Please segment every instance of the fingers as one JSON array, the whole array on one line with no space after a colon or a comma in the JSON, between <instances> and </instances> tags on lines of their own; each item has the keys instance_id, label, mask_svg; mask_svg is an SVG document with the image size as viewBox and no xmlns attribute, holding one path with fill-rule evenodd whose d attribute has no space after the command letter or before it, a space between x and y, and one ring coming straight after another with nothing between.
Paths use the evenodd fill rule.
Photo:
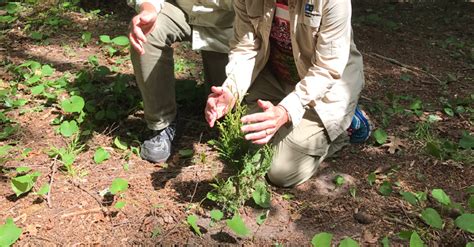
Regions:
<instances>
[{"instance_id":1,"label":"fingers","mask_svg":"<svg viewBox=\"0 0 474 247\"><path fill-rule=\"evenodd\" d=\"M209 127L213 128L215 123L217 119L217 113L215 112L209 111L210 112L206 112L205 116L206 114L206 120L209 125Z\"/></svg>"},{"instance_id":2,"label":"fingers","mask_svg":"<svg viewBox=\"0 0 474 247\"><path fill-rule=\"evenodd\" d=\"M143 55L145 52L143 44L147 42L146 35L153 30L155 24L157 13L144 11L132 18L131 25L131 29L129 34L129 38L132 46L139 54Z\"/></svg>"},{"instance_id":3,"label":"fingers","mask_svg":"<svg viewBox=\"0 0 474 247\"><path fill-rule=\"evenodd\" d=\"M251 142L255 144L262 145L267 144L271 139L273 136L272 134L271 136L267 136L264 138L257 140Z\"/></svg>"},{"instance_id":4,"label":"fingers","mask_svg":"<svg viewBox=\"0 0 474 247\"><path fill-rule=\"evenodd\" d=\"M205 118L207 122L211 128L214 126L215 122L217 119L216 105L216 101L217 101L214 94L210 94L206 104L205 113Z\"/></svg>"},{"instance_id":5,"label":"fingers","mask_svg":"<svg viewBox=\"0 0 474 247\"><path fill-rule=\"evenodd\" d=\"M241 118L241 120L244 124L247 123L258 122L262 122L271 119L273 114L270 112L258 112L260 113L256 113L248 115L247 115Z\"/></svg>"},{"instance_id":6,"label":"fingers","mask_svg":"<svg viewBox=\"0 0 474 247\"><path fill-rule=\"evenodd\" d=\"M252 114L242 117L242 119L241 119L243 123L255 122L259 122L264 121L270 118L272 118L274 117L272 113L272 111L267 111L270 109L274 107L274 106L270 101L258 100L257 101L258 106L264 111L264 112Z\"/></svg>"},{"instance_id":7,"label":"fingers","mask_svg":"<svg viewBox=\"0 0 474 247\"><path fill-rule=\"evenodd\" d=\"M268 143L274 135L276 130L275 129L271 130L267 129L267 130L252 133L245 136L245 139L250 141L255 144L259 144L259 145ZM273 130L273 133L269 133L272 132Z\"/></svg>"},{"instance_id":8,"label":"fingers","mask_svg":"<svg viewBox=\"0 0 474 247\"><path fill-rule=\"evenodd\" d=\"M137 26L134 26L132 31L138 41L143 42L141 43L146 43L147 41L147 39L141 27Z\"/></svg>"},{"instance_id":9,"label":"fingers","mask_svg":"<svg viewBox=\"0 0 474 247\"><path fill-rule=\"evenodd\" d=\"M261 100L260 99L258 100L257 101L258 106L264 110L265 111L270 108L274 106L270 101L267 101Z\"/></svg>"},{"instance_id":10,"label":"fingers","mask_svg":"<svg viewBox=\"0 0 474 247\"><path fill-rule=\"evenodd\" d=\"M224 91L223 87L212 86L211 88L211 92L215 94L220 95L224 93Z\"/></svg>"},{"instance_id":11,"label":"fingers","mask_svg":"<svg viewBox=\"0 0 474 247\"><path fill-rule=\"evenodd\" d=\"M255 144L264 144L268 143L277 131L281 126L278 122L279 116L276 110L274 105L269 101L258 100L257 103L259 107L263 109L264 112L256 113L244 116L241 120L244 124L241 129L245 134L246 132L245 139L251 141Z\"/></svg>"},{"instance_id":12,"label":"fingers","mask_svg":"<svg viewBox=\"0 0 474 247\"><path fill-rule=\"evenodd\" d=\"M241 128L242 132L247 133L251 132L255 132L262 131L275 128L276 127L275 122L270 119L265 121L244 125Z\"/></svg>"},{"instance_id":13,"label":"fingers","mask_svg":"<svg viewBox=\"0 0 474 247\"><path fill-rule=\"evenodd\" d=\"M136 38L133 34L133 33L130 32L129 35L129 39L133 48L140 54L143 55L145 53L144 50L143 46Z\"/></svg>"},{"instance_id":14,"label":"fingers","mask_svg":"<svg viewBox=\"0 0 474 247\"><path fill-rule=\"evenodd\" d=\"M144 54L144 51L143 42L146 42L146 38L141 28L139 27L140 23L140 15L137 15L132 19L131 24L131 29L129 35L129 39L131 43L133 48L140 54Z\"/></svg>"}]
</instances>

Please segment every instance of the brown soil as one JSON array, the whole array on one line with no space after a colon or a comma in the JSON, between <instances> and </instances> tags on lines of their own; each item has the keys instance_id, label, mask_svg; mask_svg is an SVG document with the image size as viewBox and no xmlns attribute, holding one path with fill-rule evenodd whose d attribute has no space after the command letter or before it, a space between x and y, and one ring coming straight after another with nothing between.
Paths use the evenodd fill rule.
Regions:
<instances>
[{"instance_id":1,"label":"brown soil","mask_svg":"<svg viewBox=\"0 0 474 247\"><path fill-rule=\"evenodd\" d=\"M434 188L442 188L450 195L451 199L464 205L468 197L464 189L473 184L474 171L471 164L463 161L438 160L424 151L424 142L414 137L417 124L429 114L439 115L442 120L433 124L435 133L440 137L457 142L464 131L473 134L472 113L449 116L444 113L441 98L454 100L472 97L474 86L474 29L469 27L474 21L474 4L431 5L354 3L353 19L356 43L364 55L366 86L360 103L367 111L375 125L401 140L404 146L392 155L372 139L361 145L351 145L323 164L321 171L303 185L290 189L272 188L272 200L267 221L259 227L255 221L256 215L266 211L247 204L240 212L252 233L250 237L242 238L235 235L222 222L210 227L209 211L216 206L204 200L215 177L224 173L216 152L207 142L218 134L206 126L202 117L202 98L195 98L199 103L180 100L180 128L181 136L174 146L174 153L166 165L153 165L134 155L126 162L123 151L113 148L113 140L117 135L123 140L141 139L146 128L141 120L142 112L136 110L121 120L100 122L89 137L85 138L85 148L74 164L81 176L72 177L60 170L55 172L50 201L30 193L18 198L12 192L9 181L15 167L27 166L43 174L36 183L40 185L50 181L54 168L59 166L59 162L50 158L45 152L52 147L64 147L67 142L50 124L60 113L60 108L54 105L43 110L23 112L19 109L5 112L20 125L20 131L0 143L14 145L5 163L0 165L0 222L11 216L23 230L18 245L110 245L167 244L216 245L226 244L269 245L280 243L286 245L309 245L313 234L323 231L333 233L336 241L350 236L364 246L377 246L377 242L387 235L394 245L407 245L407 241L397 238L399 231L416 229L430 245L463 246L474 237L452 226L452 218L442 231L435 231L423 223L416 215L417 209L407 203L398 195L398 191L430 191ZM126 33L128 21L133 13L122 4L102 6L111 16L91 19L84 14L68 13L63 17L71 20L71 24L50 35L48 44L35 42L18 28L8 29L1 39L0 60L17 65L32 59L56 68L55 77L89 68L87 56L97 55L102 66L118 66L120 74L127 76L129 85L134 85L130 60L117 65L96 42L101 34L115 36ZM178 83L201 80L200 54L189 50L189 43L176 45L176 60L183 58L194 63L195 67L187 68L177 74ZM99 192L109 187L113 179L118 177L127 179L130 186L125 194L127 205L120 212L112 206L116 198L100 197ZM423 101L423 115L419 117L406 111L390 115L386 113L397 96L408 96L397 101L406 110L414 98ZM196 236L186 223L186 216L193 213L199 216L198 225L202 228L203 237ZM95 164L92 157L99 146L107 148L112 158L99 165ZM377 189L384 180L400 183L390 196L382 196ZM1 66L0 79L7 83L17 77L5 66ZM81 33L86 30L93 32L93 42L86 46L81 46ZM194 157L182 159L177 152L183 149L194 149ZM346 183L340 188L335 187L333 180L337 174L344 176ZM375 170L379 171L375 185L368 185L367 178ZM42 102L33 99L25 108L32 108ZM19 90L19 97L31 98L25 90ZM20 154L27 147L33 151L25 157ZM426 206L437 207L433 200L429 200ZM127 172L122 168L125 162L131 167ZM135 94L139 90L132 86L129 92ZM445 42L452 36L458 43ZM106 77L102 83L112 83L112 79ZM355 197L348 192L355 188ZM408 68L395 64L394 59ZM295 196L286 200L288 194Z\"/></svg>"}]
</instances>

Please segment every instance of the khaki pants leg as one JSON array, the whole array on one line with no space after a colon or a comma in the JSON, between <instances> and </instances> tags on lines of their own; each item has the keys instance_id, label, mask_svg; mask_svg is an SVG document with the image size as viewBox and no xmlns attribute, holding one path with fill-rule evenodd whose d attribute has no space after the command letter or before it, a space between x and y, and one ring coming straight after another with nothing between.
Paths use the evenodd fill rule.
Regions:
<instances>
[{"instance_id":1,"label":"khaki pants leg","mask_svg":"<svg viewBox=\"0 0 474 247\"><path fill-rule=\"evenodd\" d=\"M191 28L186 21L186 17L183 11L171 4L166 3L157 18L157 23L153 31L147 35L148 42L144 44L145 54L141 55L131 48L131 58L138 85L143 98L144 106L145 118L148 128L155 130L160 130L166 128L175 118L177 109L175 99L175 83L174 68L173 49L169 46L173 43L179 41L190 40Z\"/></svg>"},{"instance_id":2,"label":"khaki pants leg","mask_svg":"<svg viewBox=\"0 0 474 247\"><path fill-rule=\"evenodd\" d=\"M267 175L270 181L275 185L283 187L288 187L297 185L303 183L315 174L320 164L326 157L335 153L348 143L348 137L345 133L331 143L325 129L317 114L313 109L308 109L299 125L295 127L282 126L275 135L271 143L274 148L273 162ZM256 112L261 111L256 104L256 99L268 100L277 105L284 97L294 89L294 85L283 84L277 81L275 77L266 68L257 78L249 90L249 94L244 100L245 103L249 104L250 112Z\"/></svg>"},{"instance_id":3,"label":"khaki pants leg","mask_svg":"<svg viewBox=\"0 0 474 247\"><path fill-rule=\"evenodd\" d=\"M203 66L205 81L208 85L213 86L221 86L225 79L226 79L225 68L228 62L228 54L218 52L201 50L201 54L203 62Z\"/></svg>"}]
</instances>

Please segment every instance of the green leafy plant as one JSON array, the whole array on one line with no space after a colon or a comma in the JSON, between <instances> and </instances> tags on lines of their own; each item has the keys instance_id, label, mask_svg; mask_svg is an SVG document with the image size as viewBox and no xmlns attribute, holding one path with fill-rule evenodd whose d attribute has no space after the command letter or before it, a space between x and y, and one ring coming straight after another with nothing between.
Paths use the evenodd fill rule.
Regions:
<instances>
[{"instance_id":1,"label":"green leafy plant","mask_svg":"<svg viewBox=\"0 0 474 247\"><path fill-rule=\"evenodd\" d=\"M35 193L38 195L43 196L49 193L50 189L50 185L48 184L44 184L44 185L40 187L40 189Z\"/></svg>"},{"instance_id":2,"label":"green leafy plant","mask_svg":"<svg viewBox=\"0 0 474 247\"><path fill-rule=\"evenodd\" d=\"M32 189L41 173L36 171L30 173L30 168L26 169L23 167L19 167L18 169L17 167L17 172L21 174L24 173L28 173L23 175L18 175L15 177L11 179L11 187L14 192L16 195L18 197L23 194L28 192Z\"/></svg>"},{"instance_id":3,"label":"green leafy plant","mask_svg":"<svg viewBox=\"0 0 474 247\"><path fill-rule=\"evenodd\" d=\"M121 150L127 150L128 148L127 144L121 141L118 136L114 139L114 143L115 147L116 147Z\"/></svg>"},{"instance_id":4,"label":"green leafy plant","mask_svg":"<svg viewBox=\"0 0 474 247\"><path fill-rule=\"evenodd\" d=\"M311 241L312 246L317 247L331 247L331 243L333 236L332 234L324 232L320 233L319 233L314 236Z\"/></svg>"},{"instance_id":5,"label":"green leafy plant","mask_svg":"<svg viewBox=\"0 0 474 247\"><path fill-rule=\"evenodd\" d=\"M79 127L76 121L74 120L70 120L72 121L63 121L60 126L59 129L60 133L65 137L70 137L78 133L79 131Z\"/></svg>"},{"instance_id":6,"label":"green leafy plant","mask_svg":"<svg viewBox=\"0 0 474 247\"><path fill-rule=\"evenodd\" d=\"M333 235L324 231L313 236L312 240L311 241L312 246L317 247L327 247L334 246L331 244L332 242ZM351 238L347 237L340 241L339 245L337 246L342 247L358 247L359 245L356 241Z\"/></svg>"},{"instance_id":7,"label":"green leafy plant","mask_svg":"<svg viewBox=\"0 0 474 247\"><path fill-rule=\"evenodd\" d=\"M451 200L449 196L443 191L445 190L439 189L433 189L431 193L432 196L440 203L446 206L450 205L451 204Z\"/></svg>"},{"instance_id":8,"label":"green leafy plant","mask_svg":"<svg viewBox=\"0 0 474 247\"><path fill-rule=\"evenodd\" d=\"M367 181L371 187L375 182L376 180L376 176L375 172L373 172L369 174L367 178Z\"/></svg>"},{"instance_id":9,"label":"green leafy plant","mask_svg":"<svg viewBox=\"0 0 474 247\"><path fill-rule=\"evenodd\" d=\"M197 224L198 217L195 215L189 215L187 218L187 222L189 226L193 229L194 232L200 236L202 236L201 230Z\"/></svg>"},{"instance_id":10,"label":"green leafy plant","mask_svg":"<svg viewBox=\"0 0 474 247\"><path fill-rule=\"evenodd\" d=\"M232 219L226 221L228 227L235 233L240 236L242 236L244 237L249 235L250 234L250 230L249 230L240 216L241 215L235 214L232 218Z\"/></svg>"},{"instance_id":11,"label":"green leafy plant","mask_svg":"<svg viewBox=\"0 0 474 247\"><path fill-rule=\"evenodd\" d=\"M467 214L467 213L459 216L455 221L455 225L461 229L468 232L472 234L474 233L474 214Z\"/></svg>"},{"instance_id":12,"label":"green leafy plant","mask_svg":"<svg viewBox=\"0 0 474 247\"><path fill-rule=\"evenodd\" d=\"M127 191L128 187L128 181L124 179L120 178L115 178L117 179L114 179L110 187L110 193L114 195L121 193L123 193Z\"/></svg>"},{"instance_id":13,"label":"green leafy plant","mask_svg":"<svg viewBox=\"0 0 474 247\"><path fill-rule=\"evenodd\" d=\"M80 113L84 107L85 106L85 102L83 98L79 96L73 95L75 96L72 96L68 99L66 99L61 102L61 106L62 110L68 113Z\"/></svg>"},{"instance_id":14,"label":"green leafy plant","mask_svg":"<svg viewBox=\"0 0 474 247\"><path fill-rule=\"evenodd\" d=\"M182 149L178 151L179 154L181 158L189 158L193 156L194 152L192 149Z\"/></svg>"},{"instance_id":15,"label":"green leafy plant","mask_svg":"<svg viewBox=\"0 0 474 247\"><path fill-rule=\"evenodd\" d=\"M1 225L0 226L0 246L10 246L12 245L18 240L22 233L22 229L17 226L14 222L12 218L7 218L5 224Z\"/></svg>"},{"instance_id":16,"label":"green leafy plant","mask_svg":"<svg viewBox=\"0 0 474 247\"><path fill-rule=\"evenodd\" d=\"M373 135L376 141L379 145L386 143L388 136L386 132L382 129L378 129L374 131Z\"/></svg>"},{"instance_id":17,"label":"green leafy plant","mask_svg":"<svg viewBox=\"0 0 474 247\"><path fill-rule=\"evenodd\" d=\"M384 237L381 242L382 246L385 247L390 247L390 241L388 237Z\"/></svg>"},{"instance_id":18,"label":"green leafy plant","mask_svg":"<svg viewBox=\"0 0 474 247\"><path fill-rule=\"evenodd\" d=\"M415 207L415 210L420 212L419 217L429 226L439 231L446 230L444 226L443 214L441 214L435 209L430 207L426 207L427 196L427 192L418 192L414 193L401 191L400 194L405 200ZM438 188L431 190L431 195L442 207L441 213L445 213L447 209L458 209L462 214L456 218L454 222L454 225L463 230L469 233L474 233L474 214L469 213L465 213L465 211L461 204L453 202L447 193L443 189ZM403 235L407 239L411 236L411 240L418 242L419 236L413 234L415 231ZM470 202L468 200L468 207Z\"/></svg>"},{"instance_id":19,"label":"green leafy plant","mask_svg":"<svg viewBox=\"0 0 474 247\"><path fill-rule=\"evenodd\" d=\"M84 144L80 144L79 140L79 136L76 135L76 137L70 141L66 148L62 147L62 148L51 147L49 151L47 152L49 156L55 159L59 159L62 164L63 164L63 168L66 170L69 175L74 176L76 175L76 171L73 165L77 155L83 150L85 145Z\"/></svg>"},{"instance_id":20,"label":"green leafy plant","mask_svg":"<svg viewBox=\"0 0 474 247\"><path fill-rule=\"evenodd\" d=\"M222 219L224 215L222 211L217 209L213 209L215 210L211 210L210 215L211 219L213 222L217 222L221 220Z\"/></svg>"},{"instance_id":21,"label":"green leafy plant","mask_svg":"<svg viewBox=\"0 0 474 247\"><path fill-rule=\"evenodd\" d=\"M108 160L110 158L110 154L104 149L105 148L99 147L96 151L94 155L94 161L96 164L100 164L106 160Z\"/></svg>"},{"instance_id":22,"label":"green leafy plant","mask_svg":"<svg viewBox=\"0 0 474 247\"><path fill-rule=\"evenodd\" d=\"M354 240L350 238L346 238L344 239L340 242L339 247L359 247L359 244Z\"/></svg>"},{"instance_id":23,"label":"green leafy plant","mask_svg":"<svg viewBox=\"0 0 474 247\"><path fill-rule=\"evenodd\" d=\"M380 193L385 196L388 196L393 192L392 183L391 183L388 181L384 181L380 187L379 190Z\"/></svg>"},{"instance_id":24,"label":"green leafy plant","mask_svg":"<svg viewBox=\"0 0 474 247\"><path fill-rule=\"evenodd\" d=\"M128 46L130 42L127 36L118 36L112 39L107 35L101 35L100 37L99 35L99 40L103 43L107 45L104 47L108 53L110 57L114 56L117 52L122 51Z\"/></svg>"},{"instance_id":25,"label":"green leafy plant","mask_svg":"<svg viewBox=\"0 0 474 247\"><path fill-rule=\"evenodd\" d=\"M268 216L269 210L265 211L267 212L259 213L261 214L257 215L256 222L258 225L262 225L266 220Z\"/></svg>"},{"instance_id":26,"label":"green leafy plant","mask_svg":"<svg viewBox=\"0 0 474 247\"><path fill-rule=\"evenodd\" d=\"M408 246L413 247L424 247L424 243L416 231L413 231L413 232L410 237L410 245Z\"/></svg>"},{"instance_id":27,"label":"green leafy plant","mask_svg":"<svg viewBox=\"0 0 474 247\"><path fill-rule=\"evenodd\" d=\"M271 196L267 189L267 187L265 183L260 181L255 184L255 189L252 195L253 198L255 203L261 207L264 208L269 208L270 206L270 198Z\"/></svg>"},{"instance_id":28,"label":"green leafy plant","mask_svg":"<svg viewBox=\"0 0 474 247\"><path fill-rule=\"evenodd\" d=\"M334 182L337 188L338 187L342 187L340 186L344 185L345 181L344 177L340 175L337 175L336 177L335 175Z\"/></svg>"},{"instance_id":29,"label":"green leafy plant","mask_svg":"<svg viewBox=\"0 0 474 247\"><path fill-rule=\"evenodd\" d=\"M81 44L83 46L87 45L91 40L92 36L92 33L90 32L84 32L81 36L82 41Z\"/></svg>"},{"instance_id":30,"label":"green leafy plant","mask_svg":"<svg viewBox=\"0 0 474 247\"><path fill-rule=\"evenodd\" d=\"M125 198L125 193L128 189L128 181L124 179L120 178L117 178L112 181L111 187L110 185L109 192L113 195L118 195L120 199L115 203L114 208L120 210L125 207L126 203L127 202L123 199Z\"/></svg>"},{"instance_id":31,"label":"green leafy plant","mask_svg":"<svg viewBox=\"0 0 474 247\"><path fill-rule=\"evenodd\" d=\"M80 96L74 95L67 99L66 99L61 102L61 106L62 110L66 113L70 114L75 118L72 120L65 120L60 124L59 128L59 132L65 137L69 137L74 136L78 134L80 130L78 125L83 122L84 113L83 110L85 103L84 99Z\"/></svg>"},{"instance_id":32,"label":"green leafy plant","mask_svg":"<svg viewBox=\"0 0 474 247\"><path fill-rule=\"evenodd\" d=\"M418 201L417 197L412 193L411 192L407 192L401 191L400 194L403 198L404 199L412 205L417 205Z\"/></svg>"},{"instance_id":33,"label":"green leafy plant","mask_svg":"<svg viewBox=\"0 0 474 247\"><path fill-rule=\"evenodd\" d=\"M425 222L426 223L431 226L438 229L443 229L443 221L441 217L435 209L431 208L425 208L421 213L421 217Z\"/></svg>"}]
</instances>

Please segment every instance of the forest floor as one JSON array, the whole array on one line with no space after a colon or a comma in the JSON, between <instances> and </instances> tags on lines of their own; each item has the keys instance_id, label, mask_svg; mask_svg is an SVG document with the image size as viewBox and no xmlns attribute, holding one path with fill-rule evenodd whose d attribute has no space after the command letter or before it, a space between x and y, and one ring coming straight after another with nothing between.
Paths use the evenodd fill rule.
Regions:
<instances>
[{"instance_id":1,"label":"forest floor","mask_svg":"<svg viewBox=\"0 0 474 247\"><path fill-rule=\"evenodd\" d=\"M376 135L363 144L348 146L335 156L326 160L317 174L304 184L290 189L272 188L270 209L262 209L250 203L241 208L240 213L251 233L248 237L239 237L227 228L224 221L211 224L209 212L218 206L205 199L215 178L223 175L223 166L216 151L207 141L217 137L217 131L206 126L202 113L206 94L202 82L202 67L199 53L190 50L190 43L176 44L177 100L179 104L180 137L174 144L172 157L164 164L152 164L140 159L136 151L146 132L140 100L128 54L128 48L99 39L99 35L108 35L112 38L125 34L133 11L120 1L114 3L84 8L83 12L67 6L56 8L21 7L8 9L0 7L2 17L9 15L19 18L8 23L6 18L1 18L0 49L0 225L10 216L23 231L17 243L21 245L128 245L161 243L166 244L218 245L222 244L269 245L309 245L315 233L326 232L333 234L335 242L350 236L364 246L377 246L386 236L393 246L408 245L411 231L416 231L429 246L463 246L474 240L474 235L455 226L454 221L463 211L472 213L473 168L474 36L474 4L429 5L356 3L353 7L353 22L355 41L364 58L366 84L360 102L377 129ZM11 188L10 181L21 173L16 168L25 166L41 173L32 191L38 191L43 184L50 184L50 193L44 196L30 192L17 197ZM419 214L426 208L435 208L443 220L442 230L428 225ZM79 95L85 100L84 115L66 110L62 100ZM119 196L102 195L117 177L128 181L128 189ZM442 206L432 195L432 189L445 190L451 201L448 206ZM185 221L190 214L197 214L202 236L196 235ZM66 133L75 127L59 123L79 122L81 136L76 141ZM64 154L68 149L76 156L69 169L64 169ZM402 195L405 191L417 196L413 206ZM268 214L266 221L259 226L254 219L263 212ZM127 204L121 210L114 207L119 200ZM345 179L337 186L334 179L340 175ZM100 8L101 12L90 10Z\"/></svg>"}]
</instances>

